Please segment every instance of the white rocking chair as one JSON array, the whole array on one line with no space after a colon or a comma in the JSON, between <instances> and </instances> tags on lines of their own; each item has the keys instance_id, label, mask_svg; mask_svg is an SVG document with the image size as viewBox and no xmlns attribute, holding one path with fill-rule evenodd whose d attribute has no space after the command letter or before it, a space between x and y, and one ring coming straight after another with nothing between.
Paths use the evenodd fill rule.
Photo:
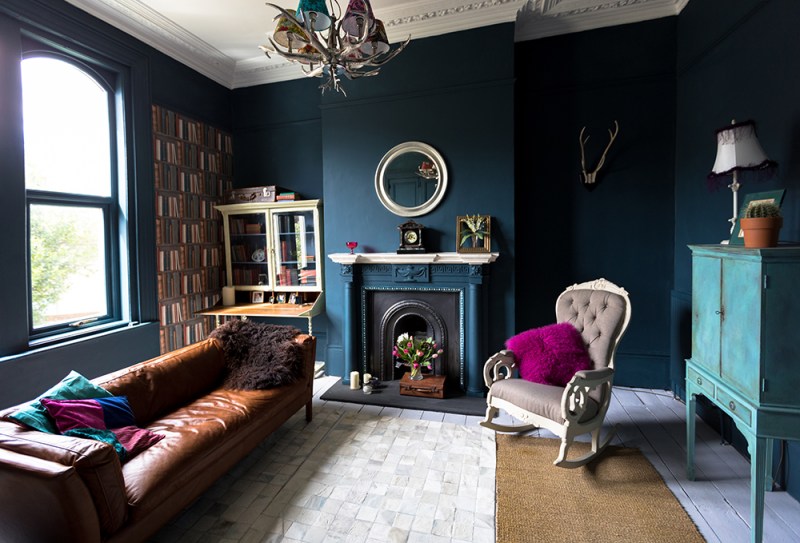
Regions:
<instances>
[{"instance_id":1,"label":"white rocking chair","mask_svg":"<svg viewBox=\"0 0 800 543\"><path fill-rule=\"evenodd\" d=\"M614 357L618 344L630 321L631 306L628 294L624 289L604 279L569 286L556 300L556 322L571 322L581 332L593 364L593 369L577 372L565 387L553 386L526 381L517 376L517 359L511 350L502 350L489 358L484 367L484 379L488 389L486 418L479 423L483 426L497 431L510 432L525 432L537 428L546 428L561 438L561 447L554 465L566 468L574 468L584 465L599 455L608 444L616 432L613 427L601 444L600 435L605 416L610 403L614 369ZM567 453L575 437L591 431L591 451L579 458L568 460ZM503 425L493 421L500 409L524 422L524 425Z\"/></svg>"}]
</instances>

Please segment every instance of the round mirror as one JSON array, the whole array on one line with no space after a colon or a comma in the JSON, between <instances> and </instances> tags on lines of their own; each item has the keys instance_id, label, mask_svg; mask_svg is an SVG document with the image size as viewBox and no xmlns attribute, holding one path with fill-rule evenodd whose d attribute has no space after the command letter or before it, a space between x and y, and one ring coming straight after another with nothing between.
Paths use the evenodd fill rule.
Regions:
<instances>
[{"instance_id":1,"label":"round mirror","mask_svg":"<svg viewBox=\"0 0 800 543\"><path fill-rule=\"evenodd\" d=\"M406 142L394 147L382 158L376 171L375 186L379 200L387 209L398 216L409 217L420 216L433 210L443 198L447 185L447 169L442 157L432 146L419 142Z\"/></svg>"}]
</instances>

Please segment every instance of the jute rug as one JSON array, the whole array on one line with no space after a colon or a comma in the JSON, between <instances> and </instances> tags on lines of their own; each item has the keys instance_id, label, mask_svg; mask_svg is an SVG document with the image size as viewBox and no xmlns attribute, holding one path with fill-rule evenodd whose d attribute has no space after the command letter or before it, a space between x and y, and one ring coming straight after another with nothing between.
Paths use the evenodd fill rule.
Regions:
<instances>
[{"instance_id":1,"label":"jute rug","mask_svg":"<svg viewBox=\"0 0 800 543\"><path fill-rule=\"evenodd\" d=\"M557 456L560 440L497 433L497 451L496 483L497 511L496 521L497 543L533 542L540 543L569 541L574 542L688 543L705 541L690 518L656 470L638 449L611 446L594 462L577 469L562 469L551 464ZM570 450L570 457L579 456L590 449L588 444L576 443Z\"/></svg>"}]
</instances>

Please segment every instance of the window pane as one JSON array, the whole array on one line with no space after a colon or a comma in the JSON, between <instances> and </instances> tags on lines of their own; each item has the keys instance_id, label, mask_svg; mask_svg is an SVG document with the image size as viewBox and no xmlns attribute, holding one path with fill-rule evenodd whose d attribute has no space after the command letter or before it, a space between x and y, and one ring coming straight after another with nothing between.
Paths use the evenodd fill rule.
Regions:
<instances>
[{"instance_id":1,"label":"window pane","mask_svg":"<svg viewBox=\"0 0 800 543\"><path fill-rule=\"evenodd\" d=\"M22 60L22 76L26 188L69 193L110 196L111 186L109 111L108 93L96 80L72 64L51 58L35 57Z\"/></svg>"},{"instance_id":2,"label":"window pane","mask_svg":"<svg viewBox=\"0 0 800 543\"><path fill-rule=\"evenodd\" d=\"M108 312L106 291L107 287L103 210L96 208L31 204L30 209L30 258L33 324L33 328L37 329L93 317L105 316Z\"/></svg>"}]
</instances>

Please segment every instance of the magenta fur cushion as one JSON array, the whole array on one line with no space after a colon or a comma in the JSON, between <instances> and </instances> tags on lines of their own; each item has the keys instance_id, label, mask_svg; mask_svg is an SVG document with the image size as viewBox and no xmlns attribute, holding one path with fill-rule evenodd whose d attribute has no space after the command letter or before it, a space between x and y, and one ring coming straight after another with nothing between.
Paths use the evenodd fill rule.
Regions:
<instances>
[{"instance_id":1,"label":"magenta fur cushion","mask_svg":"<svg viewBox=\"0 0 800 543\"><path fill-rule=\"evenodd\" d=\"M512 337L506 341L506 347L513 351L519 363L519 374L521 378L533 382L550 385L563 386L567 384L577 371L592 369L592 363L580 332L571 323L559 323L529 330Z\"/></svg>"}]
</instances>

